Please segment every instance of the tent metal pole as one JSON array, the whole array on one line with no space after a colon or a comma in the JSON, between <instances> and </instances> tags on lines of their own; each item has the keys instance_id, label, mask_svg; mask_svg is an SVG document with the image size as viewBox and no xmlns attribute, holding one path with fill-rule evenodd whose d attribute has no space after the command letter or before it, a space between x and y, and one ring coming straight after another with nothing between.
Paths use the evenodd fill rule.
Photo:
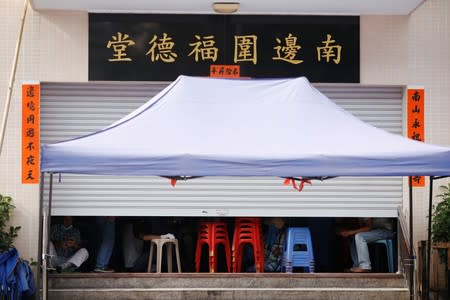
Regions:
<instances>
[{"instance_id":1,"label":"tent metal pole","mask_svg":"<svg viewBox=\"0 0 450 300\"><path fill-rule=\"evenodd\" d=\"M415 267L414 254L413 231L413 193L412 180L412 176L409 176L409 237L410 259L410 273L409 271L410 277L409 285L410 295L410 299L414 299L414 271Z\"/></svg>"},{"instance_id":2,"label":"tent metal pole","mask_svg":"<svg viewBox=\"0 0 450 300\"><path fill-rule=\"evenodd\" d=\"M43 219L43 271L42 269L43 284L42 291L43 289L43 300L48 300L48 281L47 266L49 247L49 235L51 223L51 205L52 201L53 183L53 173L50 173L49 188L48 205L47 210L44 210Z\"/></svg>"},{"instance_id":3,"label":"tent metal pole","mask_svg":"<svg viewBox=\"0 0 450 300\"><path fill-rule=\"evenodd\" d=\"M434 176L432 177L436 180L450 177L450 176Z\"/></svg>"},{"instance_id":4,"label":"tent metal pole","mask_svg":"<svg viewBox=\"0 0 450 300\"><path fill-rule=\"evenodd\" d=\"M43 259L42 260L43 248L43 221L42 217L43 211L44 187L45 173L41 172L39 190L40 188L39 194L40 192L39 201L39 227L38 248L38 253L37 258L38 264L38 268L36 276L36 281L38 286L38 290L40 290L41 286L41 273L40 268L42 267L42 263ZM40 292L39 292L37 293L36 294L36 300L40 299Z\"/></svg>"},{"instance_id":5,"label":"tent metal pole","mask_svg":"<svg viewBox=\"0 0 450 300\"><path fill-rule=\"evenodd\" d=\"M430 292L430 273L431 251L431 237L432 215L432 209L433 187L433 183L434 177L430 175L429 199L428 216L428 228L427 247L426 264L425 285L425 300L429 300Z\"/></svg>"}]
</instances>

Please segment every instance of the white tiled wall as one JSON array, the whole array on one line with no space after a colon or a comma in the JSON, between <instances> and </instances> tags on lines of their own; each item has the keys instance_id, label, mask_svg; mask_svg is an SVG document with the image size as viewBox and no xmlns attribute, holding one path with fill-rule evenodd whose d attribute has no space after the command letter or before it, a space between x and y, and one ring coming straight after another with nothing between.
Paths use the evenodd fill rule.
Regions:
<instances>
[{"instance_id":1,"label":"white tiled wall","mask_svg":"<svg viewBox=\"0 0 450 300\"><path fill-rule=\"evenodd\" d=\"M38 228L37 224L38 216L38 185L21 185L21 170L20 166L21 158L21 126L20 83L26 79L38 79L39 61L39 54L35 46L39 42L39 19L38 14L29 9L23 36L22 49L20 53L16 79L14 86L3 150L0 156L0 194L12 196L16 206L11 223L22 226L16 244L22 257L27 259L32 258L36 259L38 239ZM1 35L0 50L0 110L3 115L10 73L22 15L24 1L15 1L0 1L0 31Z\"/></svg>"},{"instance_id":2,"label":"white tiled wall","mask_svg":"<svg viewBox=\"0 0 450 300\"><path fill-rule=\"evenodd\" d=\"M88 81L88 13L76 13L60 12L62 13L41 14L40 19L40 40L38 49L40 57L40 66L39 75L41 81Z\"/></svg>"},{"instance_id":3,"label":"white tiled wall","mask_svg":"<svg viewBox=\"0 0 450 300\"><path fill-rule=\"evenodd\" d=\"M428 0L409 16L361 16L361 82L365 84L405 84L423 85L426 89L426 141L444 145L450 145L450 101L449 97L450 73L450 0ZM38 215L38 185L21 185L20 180L20 146L21 128L20 83L24 80L55 81L87 81L88 71L88 13L78 12L36 12L29 8L24 34L4 146L0 158L0 193L12 196L17 207L11 224L23 226L16 243L23 258L37 257ZM2 115L6 93L23 6L23 0L2 0L0 4L0 110ZM426 238L426 217L428 188L415 190L415 240Z\"/></svg>"},{"instance_id":4,"label":"white tiled wall","mask_svg":"<svg viewBox=\"0 0 450 300\"><path fill-rule=\"evenodd\" d=\"M450 146L450 20L450 0L427 0L409 16L361 16L361 83L388 84L420 85L425 87L425 142ZM427 238L428 218L427 220L429 190L427 181L426 188L414 188L414 222L415 240L422 240ZM438 187L449 181L441 180L434 184L434 196L439 192ZM408 198L404 197L404 209L408 209ZM409 196L405 178L404 196Z\"/></svg>"},{"instance_id":5,"label":"white tiled wall","mask_svg":"<svg viewBox=\"0 0 450 300\"><path fill-rule=\"evenodd\" d=\"M409 22L407 53L409 62L408 67L408 83L424 85L426 90L425 115L425 141L442 145L450 145L450 95L449 91L450 81L450 1L444 0L427 0L420 9L411 15ZM427 220L426 213L428 209L428 188L416 193L425 197L417 196L414 204L416 216L414 226L417 233L417 239L426 239ZM441 180L434 184L434 195L439 193L438 187L449 180Z\"/></svg>"},{"instance_id":6,"label":"white tiled wall","mask_svg":"<svg viewBox=\"0 0 450 300\"><path fill-rule=\"evenodd\" d=\"M88 25L87 13L58 12L38 13L28 7L25 25L10 109L3 150L0 156L0 194L12 196L16 207L10 224L23 226L15 243L23 259L37 258L38 236L38 213L39 189L38 185L21 185L21 178L21 83L25 80L50 81L87 81L88 59L88 37L87 33ZM7 89L23 10L24 0L2 0L0 5L0 113L3 115Z\"/></svg>"}]
</instances>

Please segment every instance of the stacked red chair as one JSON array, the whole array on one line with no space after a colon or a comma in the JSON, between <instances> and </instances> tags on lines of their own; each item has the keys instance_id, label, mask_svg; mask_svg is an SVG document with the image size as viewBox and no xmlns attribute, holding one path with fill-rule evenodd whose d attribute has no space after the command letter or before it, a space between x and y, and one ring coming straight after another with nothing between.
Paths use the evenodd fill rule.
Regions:
<instances>
[{"instance_id":1,"label":"stacked red chair","mask_svg":"<svg viewBox=\"0 0 450 300\"><path fill-rule=\"evenodd\" d=\"M227 269L229 273L231 270L231 255L230 244L228 234L227 224L223 222L202 222L200 224L197 243L195 256L196 266L196 271L199 272L200 270L200 263L203 246L207 245L208 249L209 261L209 270L212 274L217 271L217 251L219 245L223 245L227 262Z\"/></svg>"},{"instance_id":2,"label":"stacked red chair","mask_svg":"<svg viewBox=\"0 0 450 300\"><path fill-rule=\"evenodd\" d=\"M250 245L253 249L255 264L255 269L257 273L264 273L264 248L260 218L254 217L240 217L235 219L235 226L233 238L232 253L232 258L233 272L241 272L242 264L242 257L245 245Z\"/></svg>"}]
</instances>

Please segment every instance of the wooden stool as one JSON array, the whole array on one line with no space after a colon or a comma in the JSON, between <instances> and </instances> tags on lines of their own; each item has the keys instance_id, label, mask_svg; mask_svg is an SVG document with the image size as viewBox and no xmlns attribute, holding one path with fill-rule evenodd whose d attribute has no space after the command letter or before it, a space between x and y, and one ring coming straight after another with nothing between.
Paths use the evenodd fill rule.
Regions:
<instances>
[{"instance_id":1,"label":"wooden stool","mask_svg":"<svg viewBox=\"0 0 450 300\"><path fill-rule=\"evenodd\" d=\"M178 240L176 239L152 239L151 242L149 257L147 272L151 272L152 263L153 257L153 253L156 246L156 272L161 274L162 257L162 253L164 245L166 245L167 255L167 260L168 272L172 272L172 247L175 247L176 254L177 268L179 273L181 273L181 265L180 260Z\"/></svg>"}]
</instances>

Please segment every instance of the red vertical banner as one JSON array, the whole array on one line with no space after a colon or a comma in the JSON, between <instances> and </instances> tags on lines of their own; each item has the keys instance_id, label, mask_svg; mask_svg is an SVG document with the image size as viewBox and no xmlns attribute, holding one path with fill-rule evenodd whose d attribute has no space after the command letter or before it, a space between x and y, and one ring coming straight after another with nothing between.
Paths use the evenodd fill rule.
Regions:
<instances>
[{"instance_id":1,"label":"red vertical banner","mask_svg":"<svg viewBox=\"0 0 450 300\"><path fill-rule=\"evenodd\" d=\"M408 88L407 94L408 100L408 137L415 140L419 141L424 142L425 138L424 133L425 133L424 124L424 87L418 88ZM425 187L425 176L412 176L412 187Z\"/></svg>"},{"instance_id":2,"label":"red vertical banner","mask_svg":"<svg viewBox=\"0 0 450 300\"><path fill-rule=\"evenodd\" d=\"M30 184L39 183L40 147L40 84L23 84L22 87L22 184Z\"/></svg>"}]
</instances>

